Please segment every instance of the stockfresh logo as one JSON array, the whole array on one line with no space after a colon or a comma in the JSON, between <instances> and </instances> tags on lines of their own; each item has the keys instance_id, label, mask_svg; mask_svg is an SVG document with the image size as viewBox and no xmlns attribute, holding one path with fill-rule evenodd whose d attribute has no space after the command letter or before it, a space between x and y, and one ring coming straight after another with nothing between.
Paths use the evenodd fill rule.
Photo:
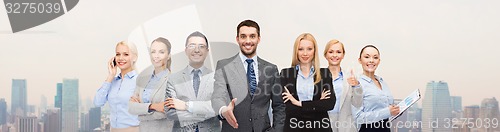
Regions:
<instances>
[{"instance_id":1,"label":"stockfresh logo","mask_svg":"<svg viewBox=\"0 0 500 132\"><path fill-rule=\"evenodd\" d=\"M75 7L79 0L3 0L4 2L5 8L7 12L11 27L13 33L19 32L45 23L55 19L63 15Z\"/></svg>"}]
</instances>

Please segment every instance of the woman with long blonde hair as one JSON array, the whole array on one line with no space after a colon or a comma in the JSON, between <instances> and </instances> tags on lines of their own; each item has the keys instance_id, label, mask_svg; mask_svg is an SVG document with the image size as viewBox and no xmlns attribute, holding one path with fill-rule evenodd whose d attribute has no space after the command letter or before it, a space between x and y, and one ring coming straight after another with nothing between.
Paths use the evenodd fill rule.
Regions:
<instances>
[{"instance_id":1,"label":"woman with long blonde hair","mask_svg":"<svg viewBox=\"0 0 500 132\"><path fill-rule=\"evenodd\" d=\"M304 131L311 132L330 132L332 131L327 111L333 109L336 99L334 94L330 94L330 91L333 92L333 86L331 77L328 76L328 69L319 67L318 47L315 38L309 33L304 33L298 36L294 44L294 51L292 57L292 63L290 68L282 69L280 74L281 78L281 83L284 89L283 97L286 107L286 114L284 131L291 132L300 132ZM323 93L328 93L322 98L322 93Z\"/></svg>"}]
</instances>

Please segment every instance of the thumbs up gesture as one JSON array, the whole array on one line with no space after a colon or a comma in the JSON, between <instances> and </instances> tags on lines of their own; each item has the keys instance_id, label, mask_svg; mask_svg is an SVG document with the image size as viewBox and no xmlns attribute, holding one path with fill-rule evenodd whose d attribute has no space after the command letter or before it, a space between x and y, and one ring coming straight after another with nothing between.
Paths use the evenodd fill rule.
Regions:
<instances>
[{"instance_id":1,"label":"thumbs up gesture","mask_svg":"<svg viewBox=\"0 0 500 132\"><path fill-rule=\"evenodd\" d=\"M351 73L350 77L347 78L347 80L350 86L358 86L359 84L359 82L355 76L354 73L353 69L351 69Z\"/></svg>"}]
</instances>

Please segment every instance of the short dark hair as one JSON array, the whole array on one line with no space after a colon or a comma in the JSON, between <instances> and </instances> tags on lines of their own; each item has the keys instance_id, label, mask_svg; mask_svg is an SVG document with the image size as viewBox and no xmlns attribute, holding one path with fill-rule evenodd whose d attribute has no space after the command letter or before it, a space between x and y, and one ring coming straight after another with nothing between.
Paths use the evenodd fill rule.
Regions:
<instances>
[{"instance_id":1,"label":"short dark hair","mask_svg":"<svg viewBox=\"0 0 500 132\"><path fill-rule=\"evenodd\" d=\"M380 56L380 53L378 49L379 48L377 48L373 45L367 45L363 47L360 52L359 58L361 58L362 53L366 48L371 47L375 49L376 49Z\"/></svg>"},{"instance_id":2,"label":"short dark hair","mask_svg":"<svg viewBox=\"0 0 500 132\"><path fill-rule=\"evenodd\" d=\"M187 47L188 41L191 37L200 37L204 39L205 39L206 45L207 43L207 48L209 48L209 45L208 40L205 35L198 31L194 31L196 32L191 33L186 39L185 47L186 45Z\"/></svg>"},{"instance_id":3,"label":"short dark hair","mask_svg":"<svg viewBox=\"0 0 500 132\"><path fill-rule=\"evenodd\" d=\"M260 28L259 26L255 21L251 20L246 20L242 21L239 25L238 23L237 30L237 36L239 36L239 29L244 26L252 27L256 28L257 32L257 35L260 36Z\"/></svg>"}]
</instances>

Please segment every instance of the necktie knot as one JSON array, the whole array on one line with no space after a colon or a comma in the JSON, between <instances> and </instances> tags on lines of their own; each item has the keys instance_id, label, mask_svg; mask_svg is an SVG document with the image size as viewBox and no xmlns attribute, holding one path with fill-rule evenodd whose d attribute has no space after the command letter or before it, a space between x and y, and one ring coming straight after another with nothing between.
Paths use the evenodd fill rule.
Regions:
<instances>
[{"instance_id":1,"label":"necktie knot","mask_svg":"<svg viewBox=\"0 0 500 132\"><path fill-rule=\"evenodd\" d=\"M249 65L253 63L255 61L252 59L247 59L245 60Z\"/></svg>"},{"instance_id":2,"label":"necktie knot","mask_svg":"<svg viewBox=\"0 0 500 132\"><path fill-rule=\"evenodd\" d=\"M198 69L193 69L192 72L194 75L199 75L200 72L202 72Z\"/></svg>"}]
</instances>

